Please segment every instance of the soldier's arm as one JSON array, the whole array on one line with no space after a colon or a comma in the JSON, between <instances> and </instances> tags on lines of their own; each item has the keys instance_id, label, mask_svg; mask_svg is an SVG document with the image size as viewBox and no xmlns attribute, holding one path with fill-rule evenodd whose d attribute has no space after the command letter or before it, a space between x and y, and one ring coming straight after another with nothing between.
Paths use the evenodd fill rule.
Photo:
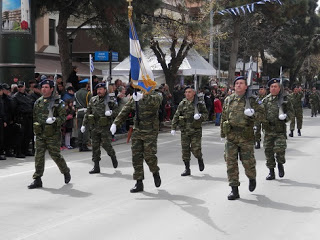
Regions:
<instances>
[{"instance_id":1,"label":"soldier's arm","mask_svg":"<svg viewBox=\"0 0 320 240\"><path fill-rule=\"evenodd\" d=\"M287 122L293 119L294 117L294 112L293 105L291 99L288 99L287 103L286 104L286 111L287 117L285 121Z\"/></svg>"},{"instance_id":2,"label":"soldier's arm","mask_svg":"<svg viewBox=\"0 0 320 240\"><path fill-rule=\"evenodd\" d=\"M134 109L135 102L132 97L131 97L127 103L124 106L113 122L113 124L118 125L116 126L121 126L128 117L129 113L135 110Z\"/></svg>"},{"instance_id":3,"label":"soldier's arm","mask_svg":"<svg viewBox=\"0 0 320 240\"><path fill-rule=\"evenodd\" d=\"M171 128L172 130L176 130L179 119L180 114L181 116L182 111L182 107L183 103L182 105L183 102L181 101L178 106L176 111L173 117L171 124Z\"/></svg>"},{"instance_id":4,"label":"soldier's arm","mask_svg":"<svg viewBox=\"0 0 320 240\"><path fill-rule=\"evenodd\" d=\"M226 137L226 133L224 133L223 128L223 124L227 119L227 110L228 98L226 98L224 102L221 116L220 127L220 136L221 138L225 138Z\"/></svg>"},{"instance_id":5,"label":"soldier's arm","mask_svg":"<svg viewBox=\"0 0 320 240\"><path fill-rule=\"evenodd\" d=\"M87 107L87 110L84 116L83 122L83 126L86 126L88 123L88 117L92 112L92 98L91 98Z\"/></svg>"},{"instance_id":6,"label":"soldier's arm","mask_svg":"<svg viewBox=\"0 0 320 240\"><path fill-rule=\"evenodd\" d=\"M61 126L66 120L66 111L64 102L61 100L59 100L59 105L57 107L57 113L56 120L57 126Z\"/></svg>"},{"instance_id":7,"label":"soldier's arm","mask_svg":"<svg viewBox=\"0 0 320 240\"><path fill-rule=\"evenodd\" d=\"M254 118L255 121L261 122L263 121L265 117L265 113L263 104L259 104L258 102L254 101L252 101L252 105L255 111Z\"/></svg>"},{"instance_id":8,"label":"soldier's arm","mask_svg":"<svg viewBox=\"0 0 320 240\"><path fill-rule=\"evenodd\" d=\"M206 107L205 104L201 103L199 105L199 112L201 115L201 121L204 121L208 119L208 112Z\"/></svg>"}]
</instances>

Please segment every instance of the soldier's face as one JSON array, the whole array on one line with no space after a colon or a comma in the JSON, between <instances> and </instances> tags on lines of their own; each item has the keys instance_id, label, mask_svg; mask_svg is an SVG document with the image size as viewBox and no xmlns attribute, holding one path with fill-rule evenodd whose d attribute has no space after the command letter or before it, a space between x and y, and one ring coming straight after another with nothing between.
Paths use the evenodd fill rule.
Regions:
<instances>
[{"instance_id":1,"label":"soldier's face","mask_svg":"<svg viewBox=\"0 0 320 240\"><path fill-rule=\"evenodd\" d=\"M190 101L193 100L195 93L195 91L194 90L189 88L189 90L188 88L185 92L185 95L186 99Z\"/></svg>"},{"instance_id":2,"label":"soldier's face","mask_svg":"<svg viewBox=\"0 0 320 240\"><path fill-rule=\"evenodd\" d=\"M294 88L294 93L298 93L299 91L299 89L298 88Z\"/></svg>"},{"instance_id":3,"label":"soldier's face","mask_svg":"<svg viewBox=\"0 0 320 240\"><path fill-rule=\"evenodd\" d=\"M97 95L100 97L102 97L106 95L107 90L108 89L104 88L101 87L97 89Z\"/></svg>"},{"instance_id":4,"label":"soldier's face","mask_svg":"<svg viewBox=\"0 0 320 240\"><path fill-rule=\"evenodd\" d=\"M279 94L280 90L280 85L277 83L273 83L272 85L271 83L270 90L271 95L275 96Z\"/></svg>"},{"instance_id":5,"label":"soldier's face","mask_svg":"<svg viewBox=\"0 0 320 240\"><path fill-rule=\"evenodd\" d=\"M259 91L260 96L261 95L265 95L266 93L266 89L264 88L260 88Z\"/></svg>"},{"instance_id":6,"label":"soldier's face","mask_svg":"<svg viewBox=\"0 0 320 240\"><path fill-rule=\"evenodd\" d=\"M49 84L43 84L41 88L41 92L44 98L46 98L50 97L53 91L53 89L52 87L51 89Z\"/></svg>"},{"instance_id":7,"label":"soldier's face","mask_svg":"<svg viewBox=\"0 0 320 240\"><path fill-rule=\"evenodd\" d=\"M244 80L237 80L235 84L235 93L238 95L242 95L246 92L247 88L246 81Z\"/></svg>"}]
</instances>

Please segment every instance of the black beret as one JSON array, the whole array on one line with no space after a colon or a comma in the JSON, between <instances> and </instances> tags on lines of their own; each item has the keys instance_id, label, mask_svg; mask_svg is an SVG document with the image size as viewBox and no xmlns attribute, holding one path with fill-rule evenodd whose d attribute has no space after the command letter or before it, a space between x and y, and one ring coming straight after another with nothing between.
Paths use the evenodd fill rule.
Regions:
<instances>
[{"instance_id":1,"label":"black beret","mask_svg":"<svg viewBox=\"0 0 320 240\"><path fill-rule=\"evenodd\" d=\"M17 86L25 86L25 82L23 81L18 81L17 84Z\"/></svg>"},{"instance_id":2,"label":"black beret","mask_svg":"<svg viewBox=\"0 0 320 240\"><path fill-rule=\"evenodd\" d=\"M40 82L40 84L41 88L44 84L49 84L50 87L54 87L54 82L51 80L46 79Z\"/></svg>"},{"instance_id":3,"label":"black beret","mask_svg":"<svg viewBox=\"0 0 320 240\"><path fill-rule=\"evenodd\" d=\"M75 91L75 89L71 86L69 86L69 88L68 86L66 90L69 91L70 90Z\"/></svg>"},{"instance_id":4,"label":"black beret","mask_svg":"<svg viewBox=\"0 0 320 240\"><path fill-rule=\"evenodd\" d=\"M106 84L102 82L103 83L98 83L95 87L95 89L102 88L106 88Z\"/></svg>"},{"instance_id":5,"label":"black beret","mask_svg":"<svg viewBox=\"0 0 320 240\"><path fill-rule=\"evenodd\" d=\"M259 89L265 89L267 87L263 85L261 85L260 84Z\"/></svg>"},{"instance_id":6,"label":"black beret","mask_svg":"<svg viewBox=\"0 0 320 240\"><path fill-rule=\"evenodd\" d=\"M236 81L241 80L245 80L244 76L240 76L236 77L236 79L234 80L234 84L235 86Z\"/></svg>"},{"instance_id":7,"label":"black beret","mask_svg":"<svg viewBox=\"0 0 320 240\"><path fill-rule=\"evenodd\" d=\"M7 83L3 83L2 85L3 89L10 90L11 89L9 85Z\"/></svg>"},{"instance_id":8,"label":"black beret","mask_svg":"<svg viewBox=\"0 0 320 240\"><path fill-rule=\"evenodd\" d=\"M271 78L273 79L269 80L267 84L269 88L272 84L276 83L280 83L280 79L278 78Z\"/></svg>"},{"instance_id":9,"label":"black beret","mask_svg":"<svg viewBox=\"0 0 320 240\"><path fill-rule=\"evenodd\" d=\"M184 92L188 89L193 89L194 91L194 85L189 85L184 88Z\"/></svg>"}]
</instances>

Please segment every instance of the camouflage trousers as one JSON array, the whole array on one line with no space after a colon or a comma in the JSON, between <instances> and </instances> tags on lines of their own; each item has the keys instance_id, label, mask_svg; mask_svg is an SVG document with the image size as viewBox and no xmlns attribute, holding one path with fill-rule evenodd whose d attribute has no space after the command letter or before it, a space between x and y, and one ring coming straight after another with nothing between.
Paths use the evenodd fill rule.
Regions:
<instances>
[{"instance_id":1,"label":"camouflage trousers","mask_svg":"<svg viewBox=\"0 0 320 240\"><path fill-rule=\"evenodd\" d=\"M301 111L296 111L295 110L294 115L291 120L290 126L290 130L294 130L295 128L295 123L296 121L294 120L297 120L297 129L302 129L303 115L302 108Z\"/></svg>"},{"instance_id":2,"label":"camouflage trousers","mask_svg":"<svg viewBox=\"0 0 320 240\"><path fill-rule=\"evenodd\" d=\"M312 104L311 102L311 115L313 116L317 115L318 108L319 108L318 104Z\"/></svg>"},{"instance_id":3,"label":"camouflage trousers","mask_svg":"<svg viewBox=\"0 0 320 240\"><path fill-rule=\"evenodd\" d=\"M91 133L92 137L92 161L95 162L99 162L101 159L101 151L100 147L101 145L110 157L111 157L115 156L115 152L111 144L112 138L112 137L111 133L109 129L111 127L107 126L109 127L98 127L93 128Z\"/></svg>"},{"instance_id":4,"label":"camouflage trousers","mask_svg":"<svg viewBox=\"0 0 320 240\"><path fill-rule=\"evenodd\" d=\"M65 160L61 154L60 151L61 134L57 134L51 137L39 136L36 137L35 148L35 172L33 175L33 179L43 176L45 164L45 153L47 149L49 153L49 154L54 161L57 165L61 173L64 174L70 172L70 170L67 165Z\"/></svg>"},{"instance_id":5,"label":"camouflage trousers","mask_svg":"<svg viewBox=\"0 0 320 240\"><path fill-rule=\"evenodd\" d=\"M182 155L182 159L185 163L186 162L190 161L191 157L191 151L194 156L194 157L198 159L202 159L202 150L201 146L202 130L198 131L191 132L183 131L182 129L181 133L181 137Z\"/></svg>"},{"instance_id":6,"label":"camouflage trousers","mask_svg":"<svg viewBox=\"0 0 320 240\"><path fill-rule=\"evenodd\" d=\"M279 163L283 164L286 162L285 157L285 151L287 146L286 141L286 135L281 133L266 133L264 139L264 145L266 160L266 166L269 168L275 168L276 164L276 160Z\"/></svg>"},{"instance_id":7,"label":"camouflage trousers","mask_svg":"<svg viewBox=\"0 0 320 240\"><path fill-rule=\"evenodd\" d=\"M132 162L134 170L133 177L134 180L144 180L144 174L143 161L145 160L151 172L154 173L158 172L160 169L158 166L158 160L156 155L157 151L157 142L158 132L151 132L145 133L135 130L134 129L132 136L132 147L131 145L132 152Z\"/></svg>"},{"instance_id":8,"label":"camouflage trousers","mask_svg":"<svg viewBox=\"0 0 320 240\"><path fill-rule=\"evenodd\" d=\"M261 141L261 122L255 122L254 127L255 125L255 130L254 135L256 143L257 141Z\"/></svg>"},{"instance_id":9,"label":"camouflage trousers","mask_svg":"<svg viewBox=\"0 0 320 240\"><path fill-rule=\"evenodd\" d=\"M227 167L227 171L229 186L240 186L239 177L238 156L245 170L246 176L250 179L256 179L256 161L254 155L254 142L243 138L239 132L237 135L233 134L232 139L227 138L225 145L225 149L224 156L226 163Z\"/></svg>"}]
</instances>

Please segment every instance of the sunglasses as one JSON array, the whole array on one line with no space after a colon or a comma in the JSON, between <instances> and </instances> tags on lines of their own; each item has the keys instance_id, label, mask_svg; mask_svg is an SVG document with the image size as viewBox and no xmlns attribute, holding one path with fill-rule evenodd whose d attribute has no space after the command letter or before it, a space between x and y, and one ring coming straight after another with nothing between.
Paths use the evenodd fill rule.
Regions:
<instances>
[{"instance_id":1,"label":"sunglasses","mask_svg":"<svg viewBox=\"0 0 320 240\"><path fill-rule=\"evenodd\" d=\"M20 86L22 85L18 86L18 88L23 88L25 86Z\"/></svg>"}]
</instances>

